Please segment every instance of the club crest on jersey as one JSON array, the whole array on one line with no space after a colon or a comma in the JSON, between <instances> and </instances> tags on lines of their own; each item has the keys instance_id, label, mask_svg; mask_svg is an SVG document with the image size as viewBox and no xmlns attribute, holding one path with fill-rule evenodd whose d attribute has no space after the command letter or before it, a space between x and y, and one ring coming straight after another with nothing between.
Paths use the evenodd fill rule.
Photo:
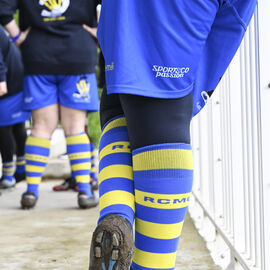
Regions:
<instances>
[{"instance_id":1,"label":"club crest on jersey","mask_svg":"<svg viewBox=\"0 0 270 270\"><path fill-rule=\"evenodd\" d=\"M45 7L46 8L42 10L41 15L41 16L49 18L55 18L51 20L56 20L57 17L60 20L62 20L66 18L62 16L67 10L70 5L70 0L39 0L39 3L40 5ZM47 20L49 20L48 18Z\"/></svg>"},{"instance_id":2,"label":"club crest on jersey","mask_svg":"<svg viewBox=\"0 0 270 270\"><path fill-rule=\"evenodd\" d=\"M86 77L81 77L79 81L76 85L77 90L76 91L73 95L74 98L77 99L82 99L86 102L89 102L90 100L90 83L88 82Z\"/></svg>"}]
</instances>

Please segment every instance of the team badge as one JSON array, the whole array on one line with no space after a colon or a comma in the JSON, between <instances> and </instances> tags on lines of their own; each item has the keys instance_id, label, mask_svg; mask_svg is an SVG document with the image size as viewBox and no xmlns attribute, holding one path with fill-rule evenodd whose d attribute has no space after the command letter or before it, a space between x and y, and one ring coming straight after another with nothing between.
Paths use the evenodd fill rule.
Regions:
<instances>
[{"instance_id":1,"label":"team badge","mask_svg":"<svg viewBox=\"0 0 270 270\"><path fill-rule=\"evenodd\" d=\"M89 102L90 100L90 83L88 82L86 77L81 77L78 83L76 84L77 90L73 95L74 98L77 99L82 99L86 102Z\"/></svg>"},{"instance_id":2,"label":"team badge","mask_svg":"<svg viewBox=\"0 0 270 270\"><path fill-rule=\"evenodd\" d=\"M41 16L49 18L53 18L62 17L62 16L67 10L70 4L70 0L39 0L39 3L40 5L45 7L46 8L42 10L41 15Z\"/></svg>"}]
</instances>

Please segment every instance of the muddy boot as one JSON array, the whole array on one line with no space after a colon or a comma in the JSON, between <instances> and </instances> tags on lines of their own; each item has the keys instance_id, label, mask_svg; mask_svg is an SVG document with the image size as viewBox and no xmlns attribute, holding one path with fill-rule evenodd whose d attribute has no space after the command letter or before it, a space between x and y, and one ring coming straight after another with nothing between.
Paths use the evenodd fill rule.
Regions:
<instances>
[{"instance_id":1,"label":"muddy boot","mask_svg":"<svg viewBox=\"0 0 270 270\"><path fill-rule=\"evenodd\" d=\"M30 192L27 192L23 193L21 200L21 205L22 209L29 209L34 208L38 199L38 197L36 197L34 193Z\"/></svg>"},{"instance_id":2,"label":"muddy boot","mask_svg":"<svg viewBox=\"0 0 270 270\"><path fill-rule=\"evenodd\" d=\"M94 193L92 197L90 197L84 192L79 192L78 195L78 204L81 209L85 209L92 208L97 206L99 202L99 200L95 195Z\"/></svg>"},{"instance_id":3,"label":"muddy boot","mask_svg":"<svg viewBox=\"0 0 270 270\"><path fill-rule=\"evenodd\" d=\"M129 221L124 218L116 214L112 214L107 216L102 220L93 233L91 246L90 253L90 265L89 270L129 270L130 268L134 250L133 231L132 227Z\"/></svg>"}]
</instances>

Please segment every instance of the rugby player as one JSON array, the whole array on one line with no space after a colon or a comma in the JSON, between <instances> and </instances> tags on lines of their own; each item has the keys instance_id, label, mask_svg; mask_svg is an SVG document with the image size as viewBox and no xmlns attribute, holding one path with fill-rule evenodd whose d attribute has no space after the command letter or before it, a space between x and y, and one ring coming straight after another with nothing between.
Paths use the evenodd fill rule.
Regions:
<instances>
[{"instance_id":1,"label":"rugby player","mask_svg":"<svg viewBox=\"0 0 270 270\"><path fill-rule=\"evenodd\" d=\"M30 117L31 113L23 111L23 95L22 91L23 83L23 65L20 52L10 39L1 26L0 27L0 149L2 160L2 175L0 183L0 188L9 188L14 186L18 182L25 178L25 168L24 149L26 137L25 123ZM16 154L16 160L12 157Z\"/></svg>"},{"instance_id":2,"label":"rugby player","mask_svg":"<svg viewBox=\"0 0 270 270\"><path fill-rule=\"evenodd\" d=\"M21 204L22 208L30 208L34 207L39 196L39 185L50 154L50 139L58 124L58 114L66 136L67 152L71 163L72 171L78 185L78 201L79 207L84 208L94 207L98 204L98 200L93 193L90 186L90 142L84 131L86 112L98 111L98 96L95 69L97 58L97 45L95 37L97 18L96 7L99 1L93 0L0 0L0 21L18 46L21 47L25 68L24 89L24 97L25 109L33 112L33 127L31 133L26 142L26 179L28 184L26 192L22 195ZM19 29L12 15L19 9L20 28Z\"/></svg>"},{"instance_id":3,"label":"rugby player","mask_svg":"<svg viewBox=\"0 0 270 270\"><path fill-rule=\"evenodd\" d=\"M107 88L103 93L101 101L101 123L103 130L99 151L100 157L99 171L100 191L100 216L96 230L93 234L90 255L90 269L125 269L139 270L162 269L171 270L175 268L176 252L192 188L193 170L192 152L190 142L190 120L204 107L208 94L215 89L237 50L253 14L256 4L255 0L103 0L98 33L98 37L105 60ZM135 245L133 257L133 225L135 219Z\"/></svg>"}]
</instances>

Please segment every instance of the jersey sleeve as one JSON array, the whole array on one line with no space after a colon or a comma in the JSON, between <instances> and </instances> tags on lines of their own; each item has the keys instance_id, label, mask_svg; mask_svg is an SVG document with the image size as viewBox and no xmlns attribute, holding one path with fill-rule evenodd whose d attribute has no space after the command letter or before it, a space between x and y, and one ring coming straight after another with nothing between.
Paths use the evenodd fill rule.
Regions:
<instances>
[{"instance_id":1,"label":"jersey sleeve","mask_svg":"<svg viewBox=\"0 0 270 270\"><path fill-rule=\"evenodd\" d=\"M3 56L1 50L0 51L0 82L6 81L6 77L7 69L4 62Z\"/></svg>"},{"instance_id":2,"label":"jersey sleeve","mask_svg":"<svg viewBox=\"0 0 270 270\"><path fill-rule=\"evenodd\" d=\"M18 7L18 0L0 0L0 24L5 26L6 25L11 21L13 20L13 15L15 14Z\"/></svg>"}]
</instances>

